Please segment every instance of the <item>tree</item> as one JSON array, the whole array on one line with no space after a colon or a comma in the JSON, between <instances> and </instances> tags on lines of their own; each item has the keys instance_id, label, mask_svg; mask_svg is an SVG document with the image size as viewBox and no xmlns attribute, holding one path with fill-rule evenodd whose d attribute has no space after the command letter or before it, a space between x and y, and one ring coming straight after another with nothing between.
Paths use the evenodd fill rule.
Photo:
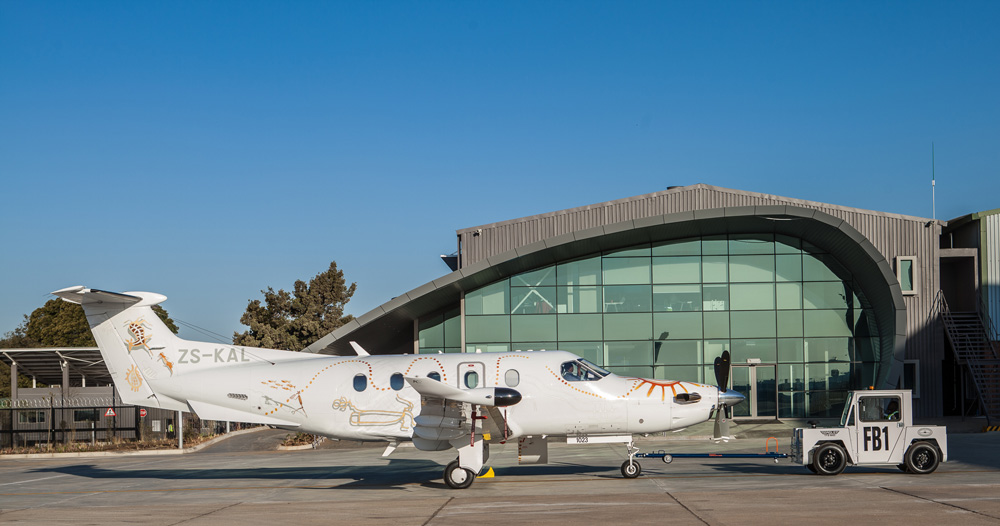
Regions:
<instances>
[{"instance_id":1,"label":"tree","mask_svg":"<svg viewBox=\"0 0 1000 526\"><path fill-rule=\"evenodd\" d=\"M356 290L356 282L347 287L343 273L333 261L325 272L318 274L307 283L297 279L292 293L279 289L276 293L271 287L260 292L264 295L264 303L257 299L249 301L248 307L239 321L251 329L242 333L234 333L233 343L246 346L299 351L353 319L351 315L344 315L344 309Z\"/></svg>"}]
</instances>

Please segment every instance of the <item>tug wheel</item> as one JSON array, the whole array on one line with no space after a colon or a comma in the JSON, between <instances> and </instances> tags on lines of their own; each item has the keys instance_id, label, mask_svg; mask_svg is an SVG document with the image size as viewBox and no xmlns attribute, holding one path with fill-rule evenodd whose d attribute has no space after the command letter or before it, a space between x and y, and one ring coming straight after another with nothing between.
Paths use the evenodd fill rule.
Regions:
<instances>
[{"instance_id":1,"label":"tug wheel","mask_svg":"<svg viewBox=\"0 0 1000 526\"><path fill-rule=\"evenodd\" d=\"M843 448L837 444L829 443L821 446L816 450L812 465L818 475L833 476L841 473L845 469L847 462L847 455Z\"/></svg>"},{"instance_id":2,"label":"tug wheel","mask_svg":"<svg viewBox=\"0 0 1000 526\"><path fill-rule=\"evenodd\" d=\"M905 464L909 473L920 474L930 474L936 470L940 462L940 455L937 449L932 445L926 442L917 442L910 446L906 453L904 458Z\"/></svg>"},{"instance_id":3,"label":"tug wheel","mask_svg":"<svg viewBox=\"0 0 1000 526\"><path fill-rule=\"evenodd\" d=\"M622 475L626 478L637 478L641 473L641 465L636 461L631 461L626 460L621 467L621 471Z\"/></svg>"}]
</instances>

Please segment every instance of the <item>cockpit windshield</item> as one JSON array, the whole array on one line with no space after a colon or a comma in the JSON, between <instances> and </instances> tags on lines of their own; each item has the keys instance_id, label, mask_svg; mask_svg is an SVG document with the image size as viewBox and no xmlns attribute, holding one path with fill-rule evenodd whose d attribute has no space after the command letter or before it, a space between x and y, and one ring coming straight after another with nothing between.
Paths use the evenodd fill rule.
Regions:
<instances>
[{"instance_id":1,"label":"cockpit windshield","mask_svg":"<svg viewBox=\"0 0 1000 526\"><path fill-rule=\"evenodd\" d=\"M561 374L564 379L568 381L594 381L599 380L612 373L584 359L576 360L565 362L561 365Z\"/></svg>"}]
</instances>

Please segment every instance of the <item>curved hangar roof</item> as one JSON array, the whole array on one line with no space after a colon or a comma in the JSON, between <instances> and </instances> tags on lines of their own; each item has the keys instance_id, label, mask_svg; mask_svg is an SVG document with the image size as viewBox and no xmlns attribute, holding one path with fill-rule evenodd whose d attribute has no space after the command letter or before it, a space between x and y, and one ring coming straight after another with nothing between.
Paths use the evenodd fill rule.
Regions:
<instances>
[{"instance_id":1,"label":"curved hangar roof","mask_svg":"<svg viewBox=\"0 0 1000 526\"><path fill-rule=\"evenodd\" d=\"M346 324L313 344L305 351L329 354L354 354L348 342L357 341L370 352L378 354L413 352L413 320L457 305L463 291L472 290L518 273L606 250L612 250L642 243L705 235L756 233L775 233L801 238L834 255L853 276L872 305L878 324L882 362L879 384L897 375L902 362L906 332L905 308L901 289L888 261L864 236L843 220L818 210L788 205L719 208L668 214L610 224L557 236L510 250L474 263L401 295Z\"/></svg>"}]
</instances>

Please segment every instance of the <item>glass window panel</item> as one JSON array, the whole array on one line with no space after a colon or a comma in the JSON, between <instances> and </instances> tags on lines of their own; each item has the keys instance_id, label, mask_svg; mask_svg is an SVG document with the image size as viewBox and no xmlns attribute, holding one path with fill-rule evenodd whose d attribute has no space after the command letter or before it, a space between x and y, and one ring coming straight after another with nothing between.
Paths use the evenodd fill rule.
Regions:
<instances>
[{"instance_id":1,"label":"glass window panel","mask_svg":"<svg viewBox=\"0 0 1000 526\"><path fill-rule=\"evenodd\" d=\"M482 352L487 353L508 352L512 349L509 343L477 343L475 344L466 344L466 353L471 353Z\"/></svg>"},{"instance_id":2,"label":"glass window panel","mask_svg":"<svg viewBox=\"0 0 1000 526\"><path fill-rule=\"evenodd\" d=\"M655 257L652 259L653 267L653 283L701 283L701 258L698 256L676 256L674 257Z\"/></svg>"},{"instance_id":3,"label":"glass window panel","mask_svg":"<svg viewBox=\"0 0 1000 526\"><path fill-rule=\"evenodd\" d=\"M460 309L456 308L449 311L444 314L444 345L447 347L453 347L458 348L461 344L461 324Z\"/></svg>"},{"instance_id":4,"label":"glass window panel","mask_svg":"<svg viewBox=\"0 0 1000 526\"><path fill-rule=\"evenodd\" d=\"M709 365L707 369L713 368L715 359L721 357L723 352L731 349L731 345L729 340L712 340L704 342L704 363ZM711 377L714 378L714 371Z\"/></svg>"},{"instance_id":5,"label":"glass window panel","mask_svg":"<svg viewBox=\"0 0 1000 526\"><path fill-rule=\"evenodd\" d=\"M445 347L445 340L443 320L443 315L437 315L424 320L420 321L418 325L418 344L420 349L441 348Z\"/></svg>"},{"instance_id":6,"label":"glass window panel","mask_svg":"<svg viewBox=\"0 0 1000 526\"><path fill-rule=\"evenodd\" d=\"M620 285L616 286L604 286L604 312L651 312L651 285Z\"/></svg>"},{"instance_id":7,"label":"glass window panel","mask_svg":"<svg viewBox=\"0 0 1000 526\"><path fill-rule=\"evenodd\" d=\"M734 338L772 338L776 337L776 317L774 311L732 311L730 314L731 320L730 324L731 336Z\"/></svg>"},{"instance_id":8,"label":"glass window panel","mask_svg":"<svg viewBox=\"0 0 1000 526\"><path fill-rule=\"evenodd\" d=\"M856 347L855 356L855 360L867 362L874 362L879 360L879 342L877 338L872 338L867 337L863 338L855 338L854 342Z\"/></svg>"},{"instance_id":9,"label":"glass window panel","mask_svg":"<svg viewBox=\"0 0 1000 526\"><path fill-rule=\"evenodd\" d=\"M601 286L561 286L557 288L558 298L557 311L560 313L573 313L602 312L603 292Z\"/></svg>"},{"instance_id":10,"label":"glass window panel","mask_svg":"<svg viewBox=\"0 0 1000 526\"><path fill-rule=\"evenodd\" d=\"M605 257L627 257L642 256L649 257L651 252L649 243L644 245L640 245L607 251L604 254Z\"/></svg>"},{"instance_id":11,"label":"glass window panel","mask_svg":"<svg viewBox=\"0 0 1000 526\"><path fill-rule=\"evenodd\" d=\"M729 312L705 312L703 316L704 330L704 338L730 338Z\"/></svg>"},{"instance_id":12,"label":"glass window panel","mask_svg":"<svg viewBox=\"0 0 1000 526\"><path fill-rule=\"evenodd\" d=\"M741 284L735 283L730 285L731 310L774 310L775 306L775 291L774 284L769 283Z\"/></svg>"},{"instance_id":13,"label":"glass window panel","mask_svg":"<svg viewBox=\"0 0 1000 526\"><path fill-rule=\"evenodd\" d=\"M686 239L662 242L652 246L652 256L676 256L697 255L701 255L701 242L700 238L694 238L692 239Z\"/></svg>"},{"instance_id":14,"label":"glass window panel","mask_svg":"<svg viewBox=\"0 0 1000 526\"><path fill-rule=\"evenodd\" d=\"M777 358L778 362L796 362L800 363L804 361L804 351L803 340L800 338L779 338L777 341Z\"/></svg>"},{"instance_id":15,"label":"glass window panel","mask_svg":"<svg viewBox=\"0 0 1000 526\"><path fill-rule=\"evenodd\" d=\"M703 282L708 283L724 283L729 281L728 274L729 263L728 262L728 256L704 256L702 259Z\"/></svg>"},{"instance_id":16,"label":"glass window panel","mask_svg":"<svg viewBox=\"0 0 1000 526\"><path fill-rule=\"evenodd\" d=\"M805 357L806 362L846 362L850 361L852 347L850 338L808 338L804 339Z\"/></svg>"},{"instance_id":17,"label":"glass window panel","mask_svg":"<svg viewBox=\"0 0 1000 526\"><path fill-rule=\"evenodd\" d=\"M445 347L443 350L444 353L460 353L461 351L461 347Z\"/></svg>"},{"instance_id":18,"label":"glass window panel","mask_svg":"<svg viewBox=\"0 0 1000 526\"><path fill-rule=\"evenodd\" d=\"M702 239L702 254L707 255L727 255L729 246L728 237L724 235L717 235L715 236L704 236Z\"/></svg>"},{"instance_id":19,"label":"glass window panel","mask_svg":"<svg viewBox=\"0 0 1000 526\"><path fill-rule=\"evenodd\" d=\"M655 338L660 340L695 339L700 339L703 337L702 332L702 312L670 312L666 313L653 313L653 333Z\"/></svg>"},{"instance_id":20,"label":"glass window panel","mask_svg":"<svg viewBox=\"0 0 1000 526\"><path fill-rule=\"evenodd\" d=\"M507 279L499 282L468 292L465 297L467 315L471 316L480 315L509 314L508 303L509 283Z\"/></svg>"},{"instance_id":21,"label":"glass window panel","mask_svg":"<svg viewBox=\"0 0 1000 526\"><path fill-rule=\"evenodd\" d=\"M803 303L805 309L846 309L853 295L845 283L841 281L829 282L806 282L802 284L803 292Z\"/></svg>"},{"instance_id":22,"label":"glass window panel","mask_svg":"<svg viewBox=\"0 0 1000 526\"><path fill-rule=\"evenodd\" d=\"M803 390L805 385L804 364L780 364L777 366L778 376L778 391L799 391Z\"/></svg>"},{"instance_id":23,"label":"glass window panel","mask_svg":"<svg viewBox=\"0 0 1000 526\"><path fill-rule=\"evenodd\" d=\"M558 348L575 354L597 365L601 366L605 366L604 348L603 343L598 341L590 342L567 342L559 341Z\"/></svg>"},{"instance_id":24,"label":"glass window panel","mask_svg":"<svg viewBox=\"0 0 1000 526\"><path fill-rule=\"evenodd\" d=\"M617 367L607 366L606 368L613 373L619 376L634 378L652 378L653 367L649 366L642 367L634 366L629 367L615 366Z\"/></svg>"},{"instance_id":25,"label":"glass window panel","mask_svg":"<svg viewBox=\"0 0 1000 526\"><path fill-rule=\"evenodd\" d=\"M756 369L756 389L757 417L777 417L777 404L776 373L774 367L768 366L761 367L759 365Z\"/></svg>"},{"instance_id":26,"label":"glass window panel","mask_svg":"<svg viewBox=\"0 0 1000 526\"><path fill-rule=\"evenodd\" d=\"M776 301L777 309L802 309L802 283L776 283Z\"/></svg>"},{"instance_id":27,"label":"glass window panel","mask_svg":"<svg viewBox=\"0 0 1000 526\"><path fill-rule=\"evenodd\" d=\"M533 351L552 350L559 349L558 344L554 341L533 341L531 342L512 342L511 346L514 351Z\"/></svg>"},{"instance_id":28,"label":"glass window panel","mask_svg":"<svg viewBox=\"0 0 1000 526\"><path fill-rule=\"evenodd\" d=\"M654 375L654 379L683 381L701 383L705 383L703 367L697 366L661 366L655 368ZM672 397L673 393L668 390L665 396Z\"/></svg>"},{"instance_id":29,"label":"glass window panel","mask_svg":"<svg viewBox=\"0 0 1000 526\"><path fill-rule=\"evenodd\" d=\"M684 311L700 311L702 307L701 285L697 284L689 284L687 285L653 285L652 291L653 295L653 310L661 312L665 311L669 312Z\"/></svg>"},{"instance_id":30,"label":"glass window panel","mask_svg":"<svg viewBox=\"0 0 1000 526\"><path fill-rule=\"evenodd\" d=\"M510 321L511 329L511 341L523 342L528 341L556 341L556 316L512 316Z\"/></svg>"},{"instance_id":31,"label":"glass window panel","mask_svg":"<svg viewBox=\"0 0 1000 526\"><path fill-rule=\"evenodd\" d=\"M778 399L778 418L805 418L805 394L801 392L789 393L779 392Z\"/></svg>"},{"instance_id":32,"label":"glass window panel","mask_svg":"<svg viewBox=\"0 0 1000 526\"><path fill-rule=\"evenodd\" d=\"M728 285L703 285L703 310L708 311L720 311L729 310L729 289Z\"/></svg>"},{"instance_id":33,"label":"glass window panel","mask_svg":"<svg viewBox=\"0 0 1000 526\"><path fill-rule=\"evenodd\" d=\"M774 249L773 234L744 234L729 241L729 248L730 254L774 254Z\"/></svg>"},{"instance_id":34,"label":"glass window panel","mask_svg":"<svg viewBox=\"0 0 1000 526\"><path fill-rule=\"evenodd\" d=\"M841 310L807 310L803 311L804 331L804 335L808 337L821 337L852 336L851 326L847 318L847 311Z\"/></svg>"},{"instance_id":35,"label":"glass window panel","mask_svg":"<svg viewBox=\"0 0 1000 526\"><path fill-rule=\"evenodd\" d=\"M746 363L748 359L758 359L765 363L774 363L776 360L776 340L772 339L734 339L731 343L731 359L733 364Z\"/></svg>"},{"instance_id":36,"label":"glass window panel","mask_svg":"<svg viewBox=\"0 0 1000 526\"><path fill-rule=\"evenodd\" d=\"M621 258L606 258L602 260L603 268L603 275L604 283L612 285L627 284L650 284L650 272L651 262L650 258L623 257Z\"/></svg>"},{"instance_id":37,"label":"glass window panel","mask_svg":"<svg viewBox=\"0 0 1000 526\"><path fill-rule=\"evenodd\" d=\"M780 254L775 257L776 263L776 280L780 282L783 281L802 281L802 256L799 254L790 255Z\"/></svg>"},{"instance_id":38,"label":"glass window panel","mask_svg":"<svg viewBox=\"0 0 1000 526\"><path fill-rule=\"evenodd\" d=\"M801 244L800 239L784 235L778 234L775 237L775 252L778 254L797 254L801 253Z\"/></svg>"},{"instance_id":39,"label":"glass window panel","mask_svg":"<svg viewBox=\"0 0 1000 526\"><path fill-rule=\"evenodd\" d=\"M604 315L604 332L606 340L643 340L648 341L652 339L652 315L647 313L637 314L625 314L609 313Z\"/></svg>"},{"instance_id":40,"label":"glass window panel","mask_svg":"<svg viewBox=\"0 0 1000 526\"><path fill-rule=\"evenodd\" d=\"M482 342L510 342L510 316L502 315L498 316L466 316L466 336L467 342L473 343Z\"/></svg>"},{"instance_id":41,"label":"glass window panel","mask_svg":"<svg viewBox=\"0 0 1000 526\"><path fill-rule=\"evenodd\" d=\"M739 256L730 256L729 268L730 272L730 282L773 282L775 279L775 260L774 256L752 255L743 255Z\"/></svg>"},{"instance_id":42,"label":"glass window panel","mask_svg":"<svg viewBox=\"0 0 1000 526\"><path fill-rule=\"evenodd\" d=\"M656 341L653 343L654 357L654 362L659 365L701 365L703 361L701 350L702 342L697 340L679 340L677 341Z\"/></svg>"},{"instance_id":43,"label":"glass window panel","mask_svg":"<svg viewBox=\"0 0 1000 526\"><path fill-rule=\"evenodd\" d=\"M510 292L510 312L513 314L556 314L557 295L555 287L511 287Z\"/></svg>"},{"instance_id":44,"label":"glass window panel","mask_svg":"<svg viewBox=\"0 0 1000 526\"><path fill-rule=\"evenodd\" d=\"M794 311L779 311L776 313L777 319L777 335L780 337L803 337L803 322L802 311L796 310Z\"/></svg>"},{"instance_id":45,"label":"glass window panel","mask_svg":"<svg viewBox=\"0 0 1000 526\"><path fill-rule=\"evenodd\" d=\"M653 363L652 356L652 342L646 341L644 342L606 342L605 346L608 366L621 366L650 365Z\"/></svg>"},{"instance_id":46,"label":"glass window panel","mask_svg":"<svg viewBox=\"0 0 1000 526\"><path fill-rule=\"evenodd\" d=\"M806 403L805 414L806 418L837 418L841 416L846 401L847 393L844 391L806 392Z\"/></svg>"},{"instance_id":47,"label":"glass window panel","mask_svg":"<svg viewBox=\"0 0 1000 526\"><path fill-rule=\"evenodd\" d=\"M558 338L560 341L571 340L575 341L600 340L604 337L602 329L603 322L601 314L561 314L557 316L558 322Z\"/></svg>"},{"instance_id":48,"label":"glass window panel","mask_svg":"<svg viewBox=\"0 0 1000 526\"><path fill-rule=\"evenodd\" d=\"M807 254L803 254L802 259L803 281L840 281L840 279L827 265L823 260L829 260L829 255Z\"/></svg>"},{"instance_id":49,"label":"glass window panel","mask_svg":"<svg viewBox=\"0 0 1000 526\"><path fill-rule=\"evenodd\" d=\"M511 286L551 286L556 285L556 269L553 265L544 268L528 272L515 275L511 277Z\"/></svg>"},{"instance_id":50,"label":"glass window panel","mask_svg":"<svg viewBox=\"0 0 1000 526\"><path fill-rule=\"evenodd\" d=\"M899 265L899 279L902 292L912 292L914 289L913 275L914 275L913 269L914 261L910 259L904 259L900 258L898 261Z\"/></svg>"},{"instance_id":51,"label":"glass window panel","mask_svg":"<svg viewBox=\"0 0 1000 526\"><path fill-rule=\"evenodd\" d=\"M597 256L591 258L568 262L557 265L557 285L601 285L601 258Z\"/></svg>"}]
</instances>

